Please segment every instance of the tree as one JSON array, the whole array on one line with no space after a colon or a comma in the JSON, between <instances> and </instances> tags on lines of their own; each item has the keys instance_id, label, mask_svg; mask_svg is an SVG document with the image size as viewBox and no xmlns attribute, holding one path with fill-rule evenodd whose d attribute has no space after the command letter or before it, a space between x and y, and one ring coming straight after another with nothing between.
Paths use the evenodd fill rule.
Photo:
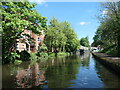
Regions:
<instances>
[{"instance_id":1,"label":"tree","mask_svg":"<svg viewBox=\"0 0 120 90\"><path fill-rule=\"evenodd\" d=\"M38 34L40 34L40 30L45 29L47 28L46 23L46 17L42 17L37 11L32 8L34 8L36 4L34 3L30 4L32 3L26 2L1 2L0 5L1 5L2 19L2 24L1 22L3 31L2 34L2 45L3 59L3 63L10 62L10 60L4 62L4 60L9 59L9 56L7 56L12 50L13 49L15 48L16 40L17 39L21 38L21 33L25 30L30 30L35 33ZM29 35L28 37L30 38Z\"/></svg>"},{"instance_id":2,"label":"tree","mask_svg":"<svg viewBox=\"0 0 120 90\"><path fill-rule=\"evenodd\" d=\"M45 44L46 44L48 48L51 52L57 49L59 51L73 52L77 50L80 45L79 46L79 42L77 36L72 28L71 28L69 23L65 21L66 22L60 22L55 18L54 18L50 21L50 25L48 26L48 30L46 32Z\"/></svg>"},{"instance_id":3,"label":"tree","mask_svg":"<svg viewBox=\"0 0 120 90\"><path fill-rule=\"evenodd\" d=\"M88 37L84 37L80 39L80 45L87 47L89 47L89 44Z\"/></svg>"},{"instance_id":4,"label":"tree","mask_svg":"<svg viewBox=\"0 0 120 90\"><path fill-rule=\"evenodd\" d=\"M93 39L94 39L94 43L98 43L98 40L97 40L95 39L99 39L97 37L97 36L101 37L99 40L99 41L103 42L101 43L99 43L101 45L104 49L110 47L114 46L114 50L113 48L112 51L109 52L113 52L113 49L115 53L116 52L119 57L120 53L120 14L119 16L120 12L120 2L106 2L108 3L103 3L102 6L107 12L105 15L99 15L101 16L100 19L101 24L100 25L97 31L98 32L100 31L101 33L100 34L96 33L96 34Z\"/></svg>"},{"instance_id":5,"label":"tree","mask_svg":"<svg viewBox=\"0 0 120 90\"><path fill-rule=\"evenodd\" d=\"M50 25L49 25L47 30L46 33L45 43L50 51L53 52L55 48L56 50L59 45L59 41L60 37L59 33L60 35L59 23L57 19L55 18L54 18L50 21Z\"/></svg>"}]
</instances>

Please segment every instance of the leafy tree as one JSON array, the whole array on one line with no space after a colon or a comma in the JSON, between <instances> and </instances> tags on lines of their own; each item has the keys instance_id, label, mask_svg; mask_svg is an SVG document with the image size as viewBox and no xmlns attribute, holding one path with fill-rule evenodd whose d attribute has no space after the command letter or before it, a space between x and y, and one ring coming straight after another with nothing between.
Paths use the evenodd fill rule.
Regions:
<instances>
[{"instance_id":1,"label":"leafy tree","mask_svg":"<svg viewBox=\"0 0 120 90\"><path fill-rule=\"evenodd\" d=\"M26 2L2 2L0 3L1 7L2 17L2 23L1 21L3 31L2 34L2 45L3 59L3 63L7 63L5 62L4 62L6 54L7 54L14 50L16 45L15 46L16 42L16 38L17 39L21 38L21 33L25 30L30 30L35 33L38 34L40 34L40 30L42 29L46 29L46 17L42 17L37 11L32 8L34 8L36 4L34 3L30 4L32 3ZM10 62L10 60L7 61ZM30 38L28 35L27 36Z\"/></svg>"},{"instance_id":2,"label":"leafy tree","mask_svg":"<svg viewBox=\"0 0 120 90\"><path fill-rule=\"evenodd\" d=\"M110 47L114 46L114 52L116 52L119 57L120 53L120 14L119 16L120 12L120 2L106 2L108 3L103 3L102 6L107 12L105 15L100 15L100 21L101 23L98 29L96 34L93 39L94 39L94 44L98 44L102 46L103 48L104 49ZM100 33L100 34L98 33L99 31ZM100 43L97 42L100 41ZM112 50L111 52L113 52Z\"/></svg>"},{"instance_id":3,"label":"leafy tree","mask_svg":"<svg viewBox=\"0 0 120 90\"><path fill-rule=\"evenodd\" d=\"M66 21L61 23L62 24L62 28L63 32L65 35L67 39L65 47L65 50L68 52L74 52L78 49L79 49L80 46L79 41L76 34L72 28L71 28L70 24Z\"/></svg>"},{"instance_id":4,"label":"leafy tree","mask_svg":"<svg viewBox=\"0 0 120 90\"><path fill-rule=\"evenodd\" d=\"M62 51L71 52L76 51L80 45L79 45L78 41L79 42L77 38L77 36L72 28L71 28L69 23L65 21L66 22L60 22L55 18L54 18L50 21L50 25L48 26L48 30L46 32L45 44L46 44L48 48L51 52L57 49L58 51Z\"/></svg>"},{"instance_id":5,"label":"leafy tree","mask_svg":"<svg viewBox=\"0 0 120 90\"><path fill-rule=\"evenodd\" d=\"M80 39L80 45L87 47L89 47L89 44L88 37L84 37Z\"/></svg>"}]
</instances>

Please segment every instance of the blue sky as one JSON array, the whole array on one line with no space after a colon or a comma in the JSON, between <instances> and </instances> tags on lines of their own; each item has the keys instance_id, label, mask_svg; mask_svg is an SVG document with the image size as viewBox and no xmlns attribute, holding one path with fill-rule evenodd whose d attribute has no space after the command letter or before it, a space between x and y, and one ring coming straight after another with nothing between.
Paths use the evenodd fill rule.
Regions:
<instances>
[{"instance_id":1,"label":"blue sky","mask_svg":"<svg viewBox=\"0 0 120 90\"><path fill-rule=\"evenodd\" d=\"M89 38L90 43L94 42L93 41L92 39L95 33L95 32L99 25L99 22L96 16L98 15L100 4L99 2L45 2L47 3L42 3L37 5L35 8L41 15L47 17L48 21L49 21L53 18L51 17L55 17L60 21L68 21L70 23L72 28L73 28L77 35L79 39L83 37L84 37L88 36Z\"/></svg>"}]
</instances>

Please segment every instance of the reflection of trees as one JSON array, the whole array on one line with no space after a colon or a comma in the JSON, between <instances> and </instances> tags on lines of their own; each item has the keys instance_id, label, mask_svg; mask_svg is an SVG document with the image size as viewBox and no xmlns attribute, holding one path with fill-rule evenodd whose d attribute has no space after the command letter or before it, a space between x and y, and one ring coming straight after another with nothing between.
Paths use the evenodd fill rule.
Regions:
<instances>
[{"instance_id":1,"label":"reflection of trees","mask_svg":"<svg viewBox=\"0 0 120 90\"><path fill-rule=\"evenodd\" d=\"M16 67L12 65L6 65L8 64L2 66L2 88L9 88L7 87L11 88L15 87L14 80L15 75L14 75L16 70L18 70L18 67Z\"/></svg>"},{"instance_id":2,"label":"reflection of trees","mask_svg":"<svg viewBox=\"0 0 120 90\"><path fill-rule=\"evenodd\" d=\"M103 81L106 88L120 88L120 77L119 79L118 75L115 74L103 66L101 65L100 64L98 61L96 61L95 66L97 73L99 76L98 77Z\"/></svg>"},{"instance_id":3,"label":"reflection of trees","mask_svg":"<svg viewBox=\"0 0 120 90\"><path fill-rule=\"evenodd\" d=\"M81 59L82 63L81 61L82 65L83 66L87 66L88 68L90 59L90 53L85 53L81 55Z\"/></svg>"},{"instance_id":4,"label":"reflection of trees","mask_svg":"<svg viewBox=\"0 0 120 90\"><path fill-rule=\"evenodd\" d=\"M45 81L45 76L44 75L45 71L41 71L39 70L39 66L37 62L36 64L35 64L32 66L29 65L28 69L23 69L19 70L16 76L16 81L17 87L24 88L30 88L42 85L43 83L44 85L43 81Z\"/></svg>"},{"instance_id":5,"label":"reflection of trees","mask_svg":"<svg viewBox=\"0 0 120 90\"><path fill-rule=\"evenodd\" d=\"M80 62L82 61L78 60L80 59L74 56L72 56L68 58L56 58L58 59L54 60L54 66L49 66L46 72L46 77L49 83L48 82L48 87L50 88L54 88L52 87L57 88L65 88L70 86L68 86L70 82L70 81L75 79L76 78L76 74L77 74L79 70L78 70L80 66ZM53 64L53 61L51 61L52 62Z\"/></svg>"},{"instance_id":6,"label":"reflection of trees","mask_svg":"<svg viewBox=\"0 0 120 90\"><path fill-rule=\"evenodd\" d=\"M43 77L44 79L45 75L44 77L44 72L46 71L46 76L48 83L48 87L51 88L49 87L63 88L70 87L68 86L72 83L70 83L71 80L75 80L76 78L76 74L78 74L80 65L81 65L81 62L85 63L85 66L88 66L89 60L85 58L83 61L79 58L82 56L70 56L68 57L63 57L51 59L44 61L41 62L41 60L39 63L33 62L29 65L29 63L25 62L22 64L18 66L14 66L5 68L3 69L7 71L8 72L4 72L6 76L4 77L6 81L4 81L5 86L7 82L7 85L9 85L5 87L13 87L11 88L15 87L14 83L14 79L16 76L16 81L17 87L21 87L28 88L38 86L39 86L43 83L39 80L41 80L43 79L39 77ZM11 74L14 74L10 77L9 73L10 74L13 73ZM15 72L18 71L18 73ZM41 76L39 75L43 75L43 76ZM7 75L7 80L6 78ZM12 76L12 80L11 78Z\"/></svg>"}]
</instances>

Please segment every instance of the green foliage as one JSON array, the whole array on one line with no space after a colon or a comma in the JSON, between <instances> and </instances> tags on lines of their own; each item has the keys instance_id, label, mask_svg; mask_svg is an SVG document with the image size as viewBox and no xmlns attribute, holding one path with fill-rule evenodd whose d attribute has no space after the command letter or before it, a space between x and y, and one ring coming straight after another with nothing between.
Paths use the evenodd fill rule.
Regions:
<instances>
[{"instance_id":1,"label":"green foliage","mask_svg":"<svg viewBox=\"0 0 120 90\"><path fill-rule=\"evenodd\" d=\"M47 46L46 46L43 42L41 47L40 45L40 52L47 52L48 50Z\"/></svg>"},{"instance_id":2,"label":"green foliage","mask_svg":"<svg viewBox=\"0 0 120 90\"><path fill-rule=\"evenodd\" d=\"M55 57L55 53L51 52L48 52L48 56L51 57Z\"/></svg>"},{"instance_id":3,"label":"green foliage","mask_svg":"<svg viewBox=\"0 0 120 90\"><path fill-rule=\"evenodd\" d=\"M102 45L103 43L104 42L100 39L102 38L101 35L102 37L102 32L101 27L99 27L95 34L95 36L93 38L94 41L93 46L97 47L98 45Z\"/></svg>"},{"instance_id":4,"label":"green foliage","mask_svg":"<svg viewBox=\"0 0 120 90\"><path fill-rule=\"evenodd\" d=\"M117 55L116 49L116 45L111 45L113 46L108 46L99 52L104 53L105 53L113 55Z\"/></svg>"},{"instance_id":5,"label":"green foliage","mask_svg":"<svg viewBox=\"0 0 120 90\"><path fill-rule=\"evenodd\" d=\"M1 13L2 17L1 16L2 23L1 21L2 29L3 29L2 32L1 31L0 29L1 34L2 33L2 46L3 60L4 63L5 57L8 56L8 58L6 59L11 60L9 58L10 51L11 53L13 49L16 49L16 39L17 39L21 38L21 34L26 28L26 30L30 30L35 33L38 34L40 34L40 30L48 28L47 27L46 22L46 20L47 22L46 17L42 17L42 15L37 12L37 11L33 9L36 5L37 4L26 2L0 2L1 8L0 6L1 10L2 14ZM31 41L30 36L28 35L24 35L26 36L30 39L27 40ZM6 55L7 53L8 55ZM10 62L9 60L8 62Z\"/></svg>"},{"instance_id":6,"label":"green foliage","mask_svg":"<svg viewBox=\"0 0 120 90\"><path fill-rule=\"evenodd\" d=\"M36 53L32 53L31 51L30 55L30 59L31 61L36 60L38 59L38 55L37 57Z\"/></svg>"},{"instance_id":7,"label":"green foliage","mask_svg":"<svg viewBox=\"0 0 120 90\"><path fill-rule=\"evenodd\" d=\"M23 62L24 61L30 60L30 55L27 51L23 50L25 51L20 52L20 58Z\"/></svg>"},{"instance_id":8,"label":"green foliage","mask_svg":"<svg viewBox=\"0 0 120 90\"><path fill-rule=\"evenodd\" d=\"M5 60L2 60L3 65L5 63L12 63L16 60L14 59L19 59L20 57L20 55L15 52L10 52L12 53L7 52L3 54L5 54L5 58L4 56Z\"/></svg>"},{"instance_id":9,"label":"green foliage","mask_svg":"<svg viewBox=\"0 0 120 90\"><path fill-rule=\"evenodd\" d=\"M60 52L56 55L59 56L69 56L70 54L66 52Z\"/></svg>"},{"instance_id":10,"label":"green foliage","mask_svg":"<svg viewBox=\"0 0 120 90\"><path fill-rule=\"evenodd\" d=\"M84 37L80 39L80 45L87 47L91 46L89 44L89 42L88 37Z\"/></svg>"},{"instance_id":11,"label":"green foliage","mask_svg":"<svg viewBox=\"0 0 120 90\"><path fill-rule=\"evenodd\" d=\"M103 6L104 10L107 10L107 13L104 15L99 15L101 16L100 19L101 24L100 25L96 32L96 34L93 39L94 39L93 46L96 46L101 45L99 46L105 50L103 51L106 51L106 53L110 53L111 54L112 52L117 53L115 54L119 56L120 54L120 14L119 16L120 10L120 2L108 2L106 3L102 3L102 8ZM112 46L116 46L111 48L107 50L106 50L109 46L110 47Z\"/></svg>"},{"instance_id":12,"label":"green foliage","mask_svg":"<svg viewBox=\"0 0 120 90\"><path fill-rule=\"evenodd\" d=\"M39 52L36 53L36 54L40 59L44 59L48 58L48 53L47 52L48 50L45 44L43 42L40 48Z\"/></svg>"},{"instance_id":13,"label":"green foliage","mask_svg":"<svg viewBox=\"0 0 120 90\"><path fill-rule=\"evenodd\" d=\"M79 41L77 37L77 36L72 28L71 28L69 23L65 21L66 22L60 22L55 18L54 18L50 21L50 25L48 27L48 31L47 29L46 34L45 43L48 48L49 51L52 52L56 51L57 49L60 53L61 51L64 52L71 52L75 51L79 48L80 44L79 46Z\"/></svg>"},{"instance_id":14,"label":"green foliage","mask_svg":"<svg viewBox=\"0 0 120 90\"><path fill-rule=\"evenodd\" d=\"M39 57L43 58L48 57L48 53L44 52L38 52L35 54Z\"/></svg>"},{"instance_id":15,"label":"green foliage","mask_svg":"<svg viewBox=\"0 0 120 90\"><path fill-rule=\"evenodd\" d=\"M67 52L58 52L57 55L57 57L60 57L63 56L61 57L65 56L69 56L71 54ZM50 52L48 52L48 57L50 58L55 57L56 53Z\"/></svg>"},{"instance_id":16,"label":"green foliage","mask_svg":"<svg viewBox=\"0 0 120 90\"><path fill-rule=\"evenodd\" d=\"M17 65L21 64L23 62L20 60L15 60L14 64Z\"/></svg>"}]
</instances>

